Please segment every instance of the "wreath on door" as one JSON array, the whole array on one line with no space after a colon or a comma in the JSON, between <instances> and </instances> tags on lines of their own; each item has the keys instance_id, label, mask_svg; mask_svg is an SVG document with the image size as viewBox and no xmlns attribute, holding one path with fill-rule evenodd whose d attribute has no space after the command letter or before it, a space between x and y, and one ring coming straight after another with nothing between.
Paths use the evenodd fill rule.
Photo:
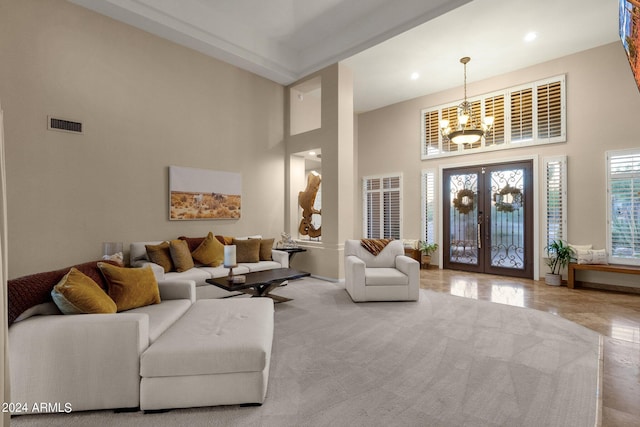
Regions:
<instances>
[{"instance_id":1,"label":"wreath on door","mask_svg":"<svg viewBox=\"0 0 640 427\"><path fill-rule=\"evenodd\" d=\"M458 191L454 200L453 199L453 204L455 209L462 214L467 214L474 209L475 201L475 192L469 189L463 189Z\"/></svg>"},{"instance_id":2,"label":"wreath on door","mask_svg":"<svg viewBox=\"0 0 640 427\"><path fill-rule=\"evenodd\" d=\"M512 212L522 207L522 190L518 188L507 185L498 192L494 193L494 198L496 210L502 212Z\"/></svg>"}]
</instances>

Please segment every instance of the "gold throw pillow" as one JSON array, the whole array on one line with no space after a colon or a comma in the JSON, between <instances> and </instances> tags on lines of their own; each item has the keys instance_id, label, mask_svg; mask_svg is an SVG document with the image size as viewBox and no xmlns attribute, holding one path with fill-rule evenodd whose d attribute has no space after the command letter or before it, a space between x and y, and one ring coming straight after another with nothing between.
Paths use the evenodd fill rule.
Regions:
<instances>
[{"instance_id":1,"label":"gold throw pillow","mask_svg":"<svg viewBox=\"0 0 640 427\"><path fill-rule=\"evenodd\" d=\"M107 313L115 313L117 308L115 303L94 280L77 269L72 267L68 273L55 285L51 292L52 299L63 314L84 314Z\"/></svg>"},{"instance_id":2,"label":"gold throw pillow","mask_svg":"<svg viewBox=\"0 0 640 427\"><path fill-rule=\"evenodd\" d=\"M208 235L200 245L191 253L193 260L205 266L216 267L222 264L224 260L224 245L215 238L212 232L209 232Z\"/></svg>"},{"instance_id":3,"label":"gold throw pillow","mask_svg":"<svg viewBox=\"0 0 640 427\"><path fill-rule=\"evenodd\" d=\"M157 281L151 267L137 268L131 268L119 267L109 264L100 262L98 265L108 284L109 291L109 295L116 304L118 312L153 304L161 303Z\"/></svg>"}]
</instances>

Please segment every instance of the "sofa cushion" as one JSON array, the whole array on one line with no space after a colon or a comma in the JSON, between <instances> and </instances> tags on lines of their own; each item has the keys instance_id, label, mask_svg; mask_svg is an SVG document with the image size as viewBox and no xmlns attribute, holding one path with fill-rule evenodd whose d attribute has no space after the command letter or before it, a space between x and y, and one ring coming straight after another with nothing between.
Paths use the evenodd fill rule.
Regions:
<instances>
[{"instance_id":1,"label":"sofa cushion","mask_svg":"<svg viewBox=\"0 0 640 427\"><path fill-rule=\"evenodd\" d=\"M365 268L365 285L368 286L406 285L409 283L408 276L399 271L394 268Z\"/></svg>"},{"instance_id":2,"label":"sofa cushion","mask_svg":"<svg viewBox=\"0 0 640 427\"><path fill-rule=\"evenodd\" d=\"M192 280L196 282L196 286L201 286L206 284L204 280L211 278L211 275L206 271L212 267L198 267L180 273L176 272L172 272L165 274L164 280Z\"/></svg>"},{"instance_id":3,"label":"sofa cushion","mask_svg":"<svg viewBox=\"0 0 640 427\"><path fill-rule=\"evenodd\" d=\"M208 235L192 253L193 260L203 265L212 267L216 267L222 264L224 260L224 245L217 240L210 231Z\"/></svg>"},{"instance_id":4,"label":"sofa cushion","mask_svg":"<svg viewBox=\"0 0 640 427\"><path fill-rule=\"evenodd\" d=\"M248 240L237 239L233 238L233 244L236 245L236 259L237 263L252 263L260 261L260 239L246 239Z\"/></svg>"},{"instance_id":5,"label":"sofa cushion","mask_svg":"<svg viewBox=\"0 0 640 427\"><path fill-rule=\"evenodd\" d=\"M151 344L186 312L192 304L190 300L184 299L178 299L176 300L165 300L160 304L149 305L129 310L125 313L143 313L147 314L149 321L149 344Z\"/></svg>"},{"instance_id":6,"label":"sofa cushion","mask_svg":"<svg viewBox=\"0 0 640 427\"><path fill-rule=\"evenodd\" d=\"M115 303L95 281L75 268L71 268L69 272L55 285L51 292L52 299L63 314L115 313L117 308Z\"/></svg>"},{"instance_id":7,"label":"sofa cushion","mask_svg":"<svg viewBox=\"0 0 640 427\"><path fill-rule=\"evenodd\" d=\"M174 270L174 266L171 255L170 250L170 246L169 242L163 242L158 245L145 245L147 256L150 261L163 267L165 273L169 272Z\"/></svg>"},{"instance_id":8,"label":"sofa cushion","mask_svg":"<svg viewBox=\"0 0 640 427\"><path fill-rule=\"evenodd\" d=\"M264 271L274 269L281 268L280 264L274 261L260 261L256 263L244 263L240 265L248 268L250 272ZM234 273L240 274L242 273L236 273L236 269L234 267Z\"/></svg>"},{"instance_id":9,"label":"sofa cushion","mask_svg":"<svg viewBox=\"0 0 640 427\"><path fill-rule=\"evenodd\" d=\"M176 271L181 272L188 270L194 267L193 259L187 243L186 241L178 239L169 241L171 257Z\"/></svg>"},{"instance_id":10,"label":"sofa cushion","mask_svg":"<svg viewBox=\"0 0 640 427\"><path fill-rule=\"evenodd\" d=\"M220 266L216 267L200 267L196 269L207 273L208 278L217 278L227 276L229 272L229 268ZM250 272L249 265L258 265L256 264L238 264L238 266L233 268L234 275L239 275L246 274ZM213 286L208 284L202 283L208 286Z\"/></svg>"},{"instance_id":11,"label":"sofa cushion","mask_svg":"<svg viewBox=\"0 0 640 427\"><path fill-rule=\"evenodd\" d=\"M117 267L99 261L98 266L108 282L109 294L116 304L119 312L147 305L161 303L158 286L152 269L148 267L142 268L131 268Z\"/></svg>"},{"instance_id":12,"label":"sofa cushion","mask_svg":"<svg viewBox=\"0 0 640 427\"><path fill-rule=\"evenodd\" d=\"M268 298L234 298L221 300L210 299L196 301L187 312L164 333L142 355L140 361L140 372L142 377L159 377L201 375L242 372L259 372L264 369L269 359L268 351L270 351L273 338L273 318L274 314L273 301Z\"/></svg>"}]
</instances>

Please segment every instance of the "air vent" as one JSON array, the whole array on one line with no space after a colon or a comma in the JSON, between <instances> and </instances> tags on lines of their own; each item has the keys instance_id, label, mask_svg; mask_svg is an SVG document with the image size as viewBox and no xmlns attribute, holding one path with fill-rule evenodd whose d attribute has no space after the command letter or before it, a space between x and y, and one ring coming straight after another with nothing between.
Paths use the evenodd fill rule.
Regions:
<instances>
[{"instance_id":1,"label":"air vent","mask_svg":"<svg viewBox=\"0 0 640 427\"><path fill-rule=\"evenodd\" d=\"M48 117L48 129L51 130L61 131L79 134L83 134L83 125L81 122L49 116Z\"/></svg>"}]
</instances>

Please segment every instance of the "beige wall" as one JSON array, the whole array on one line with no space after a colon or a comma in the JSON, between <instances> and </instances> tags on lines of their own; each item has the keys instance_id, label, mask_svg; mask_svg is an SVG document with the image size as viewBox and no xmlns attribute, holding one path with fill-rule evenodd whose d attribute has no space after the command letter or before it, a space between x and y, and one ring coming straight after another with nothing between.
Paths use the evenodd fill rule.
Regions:
<instances>
[{"instance_id":1,"label":"beige wall","mask_svg":"<svg viewBox=\"0 0 640 427\"><path fill-rule=\"evenodd\" d=\"M640 114L640 94L635 84L623 49L618 42L483 81L468 84L468 93L472 96L566 73L567 101L567 143L421 161L420 130L420 109L461 99L462 87L423 97L417 98L373 111L358 115L358 177L402 171L404 189L403 200L404 218L403 229L405 238L421 238L421 193L420 182L421 170L462 163L487 164L521 156L539 156L539 185L543 184L541 170L543 157L566 154L568 158L568 238L573 243L591 243L596 248L604 248L606 239L606 211L605 150L640 147L637 131ZM357 190L358 210L362 209L361 190ZM359 216L355 232L362 234L362 222ZM615 281L631 283L633 278L621 276ZM542 215L542 205L537 212ZM538 235L542 240L542 229ZM542 270L546 268L541 262Z\"/></svg>"},{"instance_id":2,"label":"beige wall","mask_svg":"<svg viewBox=\"0 0 640 427\"><path fill-rule=\"evenodd\" d=\"M5 114L9 234L9 277L13 277L99 258L103 241L137 241L175 238L180 235L199 236L211 231L228 235L261 234L276 238L284 228L284 199L283 86L61 0L0 0L0 97ZM243 180L243 204L241 220L207 221L168 221L168 169L170 165L239 172ZM46 130L47 114L81 120L85 128L84 136Z\"/></svg>"}]
</instances>

